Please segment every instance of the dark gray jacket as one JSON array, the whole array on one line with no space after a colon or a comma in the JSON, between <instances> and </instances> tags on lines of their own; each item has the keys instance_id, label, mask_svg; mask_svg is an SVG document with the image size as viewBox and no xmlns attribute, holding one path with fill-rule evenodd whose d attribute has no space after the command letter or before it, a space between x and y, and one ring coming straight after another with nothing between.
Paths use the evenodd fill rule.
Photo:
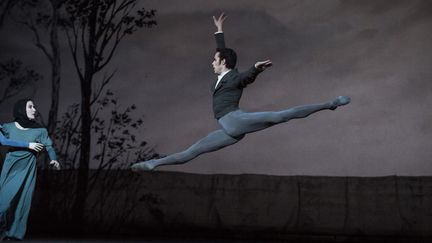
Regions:
<instances>
[{"instance_id":1,"label":"dark gray jacket","mask_svg":"<svg viewBox=\"0 0 432 243\"><path fill-rule=\"evenodd\" d=\"M226 73L221 80L216 88L215 87L217 81L214 82L210 90L213 92L213 105L214 117L218 119L230 112L236 110L239 106L239 102L244 88L249 84L255 81L256 77L261 72L253 66L248 71L239 73L236 68ZM217 48L225 48L224 35L223 33L216 33L215 36Z\"/></svg>"}]
</instances>

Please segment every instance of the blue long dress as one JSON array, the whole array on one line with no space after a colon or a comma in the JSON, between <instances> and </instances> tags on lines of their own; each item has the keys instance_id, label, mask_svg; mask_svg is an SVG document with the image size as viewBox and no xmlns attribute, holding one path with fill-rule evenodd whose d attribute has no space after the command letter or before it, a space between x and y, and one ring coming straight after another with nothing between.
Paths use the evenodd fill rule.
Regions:
<instances>
[{"instance_id":1,"label":"blue long dress","mask_svg":"<svg viewBox=\"0 0 432 243\"><path fill-rule=\"evenodd\" d=\"M0 222L0 233L10 238L23 239L26 231L28 217L31 205L32 197L35 186L36 174L36 158L35 153L27 149L14 148L7 153L0 176ZM18 129L14 123L3 124L3 131L8 138L12 140L31 142L38 142L44 144L51 160L56 160L56 154L52 146L52 142L45 128L32 128L24 130Z\"/></svg>"}]
</instances>

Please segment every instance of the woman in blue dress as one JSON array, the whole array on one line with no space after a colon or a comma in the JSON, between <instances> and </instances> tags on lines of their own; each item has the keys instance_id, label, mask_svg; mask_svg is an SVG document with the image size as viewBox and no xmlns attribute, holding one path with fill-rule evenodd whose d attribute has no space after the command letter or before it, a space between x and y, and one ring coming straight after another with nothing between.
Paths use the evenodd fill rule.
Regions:
<instances>
[{"instance_id":1,"label":"woman in blue dress","mask_svg":"<svg viewBox=\"0 0 432 243\"><path fill-rule=\"evenodd\" d=\"M33 191L35 187L36 171L36 153L23 148L15 148L9 150L6 156L0 176L0 239L4 237L12 239L23 240L26 231L27 221L30 209ZM2 128L8 138L19 141L35 141L44 145L51 160L50 164L57 169L61 169L56 159L56 154L52 146L52 142L46 129L35 121L36 110L32 100L28 99L24 99L17 102L14 107L14 114L15 122L4 124Z\"/></svg>"}]
</instances>

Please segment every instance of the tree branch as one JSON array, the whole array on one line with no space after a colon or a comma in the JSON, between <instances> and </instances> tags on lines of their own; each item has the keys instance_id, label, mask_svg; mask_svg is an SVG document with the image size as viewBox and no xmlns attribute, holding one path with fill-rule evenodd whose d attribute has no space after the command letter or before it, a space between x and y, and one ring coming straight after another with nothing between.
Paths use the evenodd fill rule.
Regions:
<instances>
[{"instance_id":1,"label":"tree branch","mask_svg":"<svg viewBox=\"0 0 432 243\"><path fill-rule=\"evenodd\" d=\"M75 66L80 80L83 80L84 78L84 77L78 62L77 52L77 48L78 36L74 24L72 24L73 37L73 41L72 42L72 37L70 36L69 31L65 30L66 35L67 37L69 49L71 50L74 63Z\"/></svg>"},{"instance_id":2,"label":"tree branch","mask_svg":"<svg viewBox=\"0 0 432 243\"><path fill-rule=\"evenodd\" d=\"M98 91L94 93L93 98L90 102L90 105L92 105L97 101L101 94L101 93L106 85L108 84L114 75L117 71L118 70L114 70L107 78L105 74L100 87L99 87Z\"/></svg>"},{"instance_id":3,"label":"tree branch","mask_svg":"<svg viewBox=\"0 0 432 243\"><path fill-rule=\"evenodd\" d=\"M4 20L6 16L10 10L11 9L12 9L14 5L18 3L18 1L14 0L5 0L2 2L0 2L1 11L0 16L0 29L3 26Z\"/></svg>"},{"instance_id":4,"label":"tree branch","mask_svg":"<svg viewBox=\"0 0 432 243\"><path fill-rule=\"evenodd\" d=\"M112 23L116 15L121 11L123 11L120 18L119 23L115 24L113 28L109 25L105 29L104 35L101 44L97 53L100 58L101 59L97 60L96 70L100 70L104 68L111 59L119 43L124 35L119 38L119 33L122 33L122 29L124 24L126 24L124 20L127 16L128 17L136 5L136 1L132 0L124 0L120 5L118 9L111 13L110 19L108 23ZM103 55L107 46L114 35L116 33L116 38L110 52L108 56L105 60L102 65L99 65L102 60Z\"/></svg>"}]
</instances>

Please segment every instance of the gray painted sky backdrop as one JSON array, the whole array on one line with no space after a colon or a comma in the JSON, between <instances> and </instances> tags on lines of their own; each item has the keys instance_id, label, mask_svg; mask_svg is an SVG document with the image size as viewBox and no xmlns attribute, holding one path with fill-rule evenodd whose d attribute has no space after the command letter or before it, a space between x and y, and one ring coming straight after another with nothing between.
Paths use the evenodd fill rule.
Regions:
<instances>
[{"instance_id":1,"label":"gray painted sky backdrop","mask_svg":"<svg viewBox=\"0 0 432 243\"><path fill-rule=\"evenodd\" d=\"M205 173L248 173L290 175L370 176L393 175L432 175L432 118L430 106L432 102L432 1L337 0L243 1L154 0L141 2L145 7L157 9L157 27L140 31L123 41L109 68L118 70L111 86L124 104L136 103L140 113L145 115L145 127L140 134L162 154L180 151L218 127L212 115L210 86L216 77L212 72L211 64L214 52L213 34L215 30L211 16L224 11L229 15L224 27L227 45L235 49L239 55L238 68L243 71L257 61L270 58L275 65L260 75L256 81L245 90L241 103L242 108L249 111L279 110L297 105L327 101L339 95L349 95L353 104L333 111L323 111L306 119L296 120L249 135L239 143L219 151L201 156L187 164L162 168L166 170ZM2 30L0 44L1 60L17 56L44 74L46 78L39 86L35 96L43 115L47 113L49 99L48 62L32 44L30 34L23 28L10 23ZM79 99L79 85L65 44L61 101L62 108ZM11 101L2 106L0 117L2 122L10 120Z\"/></svg>"}]
</instances>

